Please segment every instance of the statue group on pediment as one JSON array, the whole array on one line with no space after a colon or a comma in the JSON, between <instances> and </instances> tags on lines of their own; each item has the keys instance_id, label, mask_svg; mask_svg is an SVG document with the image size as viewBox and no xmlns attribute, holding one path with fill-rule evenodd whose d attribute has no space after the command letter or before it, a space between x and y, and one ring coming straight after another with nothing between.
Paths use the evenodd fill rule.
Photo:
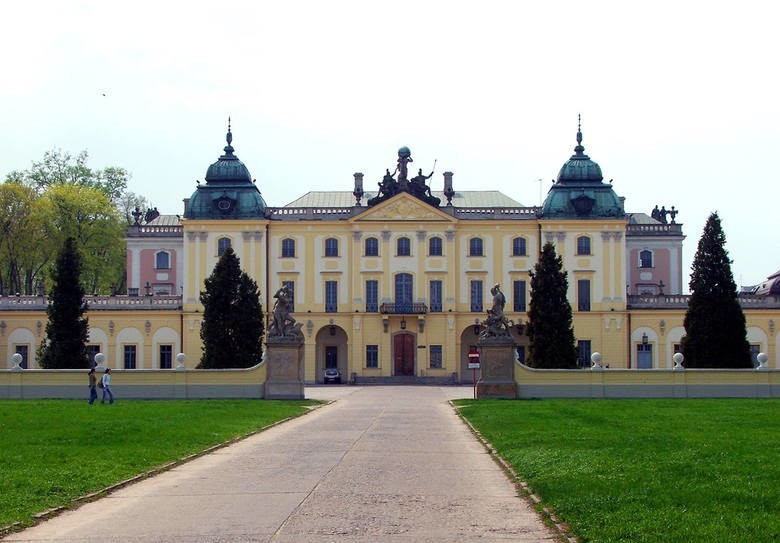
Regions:
<instances>
[{"instance_id":1,"label":"statue group on pediment","mask_svg":"<svg viewBox=\"0 0 780 543\"><path fill-rule=\"evenodd\" d=\"M435 207L440 205L441 200L433 195L426 181L432 177L433 169L429 175L424 175L421 168L418 171L418 175L409 179L408 174L408 163L413 162L409 148L403 146L398 152L397 166L392 174L387 168L382 181L378 183L379 188L377 196L368 200L368 205L372 206L390 198L401 192L406 192Z\"/></svg>"}]
</instances>

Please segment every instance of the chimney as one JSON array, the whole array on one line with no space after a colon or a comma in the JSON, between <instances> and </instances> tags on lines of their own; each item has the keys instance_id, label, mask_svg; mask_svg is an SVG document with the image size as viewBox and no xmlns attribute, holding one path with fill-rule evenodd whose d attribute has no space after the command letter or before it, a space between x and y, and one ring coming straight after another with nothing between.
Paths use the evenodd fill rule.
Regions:
<instances>
[{"instance_id":1,"label":"chimney","mask_svg":"<svg viewBox=\"0 0 780 543\"><path fill-rule=\"evenodd\" d=\"M364 193L363 188L363 173L357 172L354 175L354 187L353 194L356 199L356 207L361 205L360 201Z\"/></svg>"},{"instance_id":2,"label":"chimney","mask_svg":"<svg viewBox=\"0 0 780 543\"><path fill-rule=\"evenodd\" d=\"M451 200L455 193L453 189L453 185L452 181L453 173L448 171L443 173L444 179L444 189L443 193L447 200L447 205L450 206L452 205Z\"/></svg>"}]
</instances>

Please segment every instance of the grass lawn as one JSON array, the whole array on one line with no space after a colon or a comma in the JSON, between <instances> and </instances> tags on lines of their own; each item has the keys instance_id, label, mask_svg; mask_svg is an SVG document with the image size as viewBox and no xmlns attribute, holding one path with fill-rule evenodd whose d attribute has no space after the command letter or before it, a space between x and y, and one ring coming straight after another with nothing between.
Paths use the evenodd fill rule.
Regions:
<instances>
[{"instance_id":1,"label":"grass lawn","mask_svg":"<svg viewBox=\"0 0 780 543\"><path fill-rule=\"evenodd\" d=\"M32 515L68 503L75 498L97 491L153 468L203 450L209 447L252 432L277 421L304 413L313 402L299 401L231 400L169 401L118 401L113 405L88 405L85 400L0 401L0 528L16 522L26 525L33 523Z\"/></svg>"},{"instance_id":2,"label":"grass lawn","mask_svg":"<svg viewBox=\"0 0 780 543\"><path fill-rule=\"evenodd\" d=\"M464 400L457 402L461 412L543 501L569 526L572 533L589 542L759 542L780 541L780 401L729 399L687 400L532 400L528 401Z\"/></svg>"}]
</instances>

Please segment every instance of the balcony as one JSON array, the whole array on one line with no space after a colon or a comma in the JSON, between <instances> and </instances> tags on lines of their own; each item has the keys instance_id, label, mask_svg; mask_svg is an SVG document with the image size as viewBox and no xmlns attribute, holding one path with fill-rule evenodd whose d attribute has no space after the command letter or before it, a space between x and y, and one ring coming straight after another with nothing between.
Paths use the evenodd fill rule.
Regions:
<instances>
[{"instance_id":1,"label":"balcony","mask_svg":"<svg viewBox=\"0 0 780 543\"><path fill-rule=\"evenodd\" d=\"M397 314L412 315L427 314L428 309L425 303L382 303L380 306L380 313L385 314Z\"/></svg>"}]
</instances>

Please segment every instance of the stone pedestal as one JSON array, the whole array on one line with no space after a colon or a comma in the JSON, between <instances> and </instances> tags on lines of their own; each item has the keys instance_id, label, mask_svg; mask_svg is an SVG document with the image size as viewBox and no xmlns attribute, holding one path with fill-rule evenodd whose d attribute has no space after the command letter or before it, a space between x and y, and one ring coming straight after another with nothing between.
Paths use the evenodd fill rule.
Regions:
<instances>
[{"instance_id":1,"label":"stone pedestal","mask_svg":"<svg viewBox=\"0 0 780 543\"><path fill-rule=\"evenodd\" d=\"M515 399L517 395L517 386L514 378L515 350L514 343L510 337L505 336L481 338L478 342L480 354L481 377L477 384L477 398L494 398Z\"/></svg>"},{"instance_id":2,"label":"stone pedestal","mask_svg":"<svg viewBox=\"0 0 780 543\"><path fill-rule=\"evenodd\" d=\"M269 399L284 399L301 400L305 398L304 385L304 343L302 339L278 338L268 338L266 346L267 379L265 385L264 398Z\"/></svg>"}]
</instances>

